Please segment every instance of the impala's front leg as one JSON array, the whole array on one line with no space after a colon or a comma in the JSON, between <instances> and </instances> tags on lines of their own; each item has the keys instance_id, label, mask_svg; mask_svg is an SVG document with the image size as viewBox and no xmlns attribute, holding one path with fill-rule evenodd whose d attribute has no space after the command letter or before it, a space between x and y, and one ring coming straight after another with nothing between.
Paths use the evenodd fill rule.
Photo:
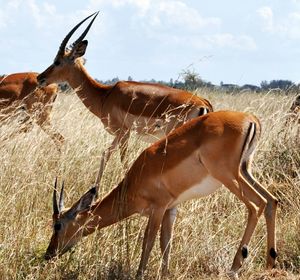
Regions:
<instances>
[{"instance_id":1,"label":"impala's front leg","mask_svg":"<svg viewBox=\"0 0 300 280\"><path fill-rule=\"evenodd\" d=\"M171 242L173 226L174 223L176 218L177 210L176 208L172 208L167 210L164 215L161 228L160 245L163 258L162 269L162 275L164 276L168 274L169 258L170 250L171 246Z\"/></svg>"},{"instance_id":2,"label":"impala's front leg","mask_svg":"<svg viewBox=\"0 0 300 280\"><path fill-rule=\"evenodd\" d=\"M54 141L60 151L61 144L62 145L64 142L64 138L53 126L50 121L50 117L53 105L54 104L47 104L37 115L36 122L49 137Z\"/></svg>"},{"instance_id":3,"label":"impala's front leg","mask_svg":"<svg viewBox=\"0 0 300 280\"><path fill-rule=\"evenodd\" d=\"M128 146L128 142L130 135L130 130L129 130L123 134L122 135L120 138L119 143L120 155L122 163L126 165L128 161L124 162Z\"/></svg>"},{"instance_id":4,"label":"impala's front leg","mask_svg":"<svg viewBox=\"0 0 300 280\"><path fill-rule=\"evenodd\" d=\"M106 164L110 157L113 151L116 147L117 146L119 141L119 137L117 136L116 136L111 144L107 149L103 151L100 160L100 165L96 180L95 185L95 186L99 186L101 181L102 177Z\"/></svg>"},{"instance_id":5,"label":"impala's front leg","mask_svg":"<svg viewBox=\"0 0 300 280\"><path fill-rule=\"evenodd\" d=\"M161 223L165 212L165 208L156 208L158 209L153 209L151 214L150 214L147 226L145 232L143 242L141 259L137 273L136 278L138 279L142 279L150 254L154 244L155 238Z\"/></svg>"},{"instance_id":6,"label":"impala's front leg","mask_svg":"<svg viewBox=\"0 0 300 280\"><path fill-rule=\"evenodd\" d=\"M119 133L114 139L108 149L104 150L101 156L100 163L100 165L96 180L95 185L95 186L99 186L103 175L106 164L108 161L112 153L121 142L125 140L121 140L125 138L127 142L126 134L127 136L127 133ZM129 138L129 133L128 136Z\"/></svg>"}]
</instances>

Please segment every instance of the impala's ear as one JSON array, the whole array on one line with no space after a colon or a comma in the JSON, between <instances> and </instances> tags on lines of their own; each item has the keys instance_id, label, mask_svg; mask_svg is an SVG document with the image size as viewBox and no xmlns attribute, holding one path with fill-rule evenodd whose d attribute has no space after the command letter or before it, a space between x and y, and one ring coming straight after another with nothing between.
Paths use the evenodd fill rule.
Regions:
<instances>
[{"instance_id":1,"label":"impala's ear","mask_svg":"<svg viewBox=\"0 0 300 280\"><path fill-rule=\"evenodd\" d=\"M96 196L96 189L97 188L93 187L80 198L79 201L74 204L68 211L67 215L72 217L76 217L76 215L83 211L88 210L91 206Z\"/></svg>"},{"instance_id":2,"label":"impala's ear","mask_svg":"<svg viewBox=\"0 0 300 280\"><path fill-rule=\"evenodd\" d=\"M74 60L79 57L81 57L85 54L88 43L88 41L86 40L84 40L80 42L75 45L72 50L71 55L71 59Z\"/></svg>"}]
</instances>

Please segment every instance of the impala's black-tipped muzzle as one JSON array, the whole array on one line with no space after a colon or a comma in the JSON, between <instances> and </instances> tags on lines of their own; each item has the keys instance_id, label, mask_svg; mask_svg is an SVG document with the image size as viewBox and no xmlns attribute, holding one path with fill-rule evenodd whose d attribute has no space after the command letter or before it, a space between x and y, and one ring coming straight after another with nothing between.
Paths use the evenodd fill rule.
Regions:
<instances>
[{"instance_id":1,"label":"impala's black-tipped muzzle","mask_svg":"<svg viewBox=\"0 0 300 280\"><path fill-rule=\"evenodd\" d=\"M56 256L48 253L45 253L44 258L44 259L48 261L49 260L53 258L54 257Z\"/></svg>"},{"instance_id":2,"label":"impala's black-tipped muzzle","mask_svg":"<svg viewBox=\"0 0 300 280\"><path fill-rule=\"evenodd\" d=\"M47 249L45 254L44 255L44 259L47 261L52 259L56 257L60 257L66 253L66 252L70 251L70 249L72 253L73 249L72 251L71 249L74 247L74 244L72 244L65 246L63 249L59 250L54 250L49 248Z\"/></svg>"}]
</instances>

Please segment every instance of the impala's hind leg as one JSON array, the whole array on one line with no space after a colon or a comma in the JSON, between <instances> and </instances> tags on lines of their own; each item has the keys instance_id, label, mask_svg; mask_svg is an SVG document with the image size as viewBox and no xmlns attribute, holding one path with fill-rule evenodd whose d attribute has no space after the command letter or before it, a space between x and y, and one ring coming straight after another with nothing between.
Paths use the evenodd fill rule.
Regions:
<instances>
[{"instance_id":1,"label":"impala's hind leg","mask_svg":"<svg viewBox=\"0 0 300 280\"><path fill-rule=\"evenodd\" d=\"M242 239L234 259L231 269L230 276L237 279L237 273L242 264L244 260L248 255L248 245L251 238L256 227L258 220L262 213L266 205L266 201L241 175L237 179L226 182L224 182L225 186L239 198L243 202L244 202L248 210L248 218L246 228L243 235Z\"/></svg>"},{"instance_id":2,"label":"impala's hind leg","mask_svg":"<svg viewBox=\"0 0 300 280\"><path fill-rule=\"evenodd\" d=\"M252 187L266 199L267 203L264 213L267 229L267 268L274 268L275 264L275 260L277 256L276 245L276 212L278 201L275 197L260 184L252 175L248 167L251 163L249 161L242 163L241 170L243 176Z\"/></svg>"}]
</instances>

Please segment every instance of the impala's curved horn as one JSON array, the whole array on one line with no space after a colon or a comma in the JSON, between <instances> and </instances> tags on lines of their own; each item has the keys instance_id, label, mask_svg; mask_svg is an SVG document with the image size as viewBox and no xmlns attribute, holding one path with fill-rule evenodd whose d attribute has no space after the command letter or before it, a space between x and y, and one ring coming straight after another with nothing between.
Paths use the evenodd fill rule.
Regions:
<instances>
[{"instance_id":1,"label":"impala's curved horn","mask_svg":"<svg viewBox=\"0 0 300 280\"><path fill-rule=\"evenodd\" d=\"M88 31L87 29L89 29L91 24L94 20L96 16L97 16L99 12L97 12L87 17L75 26L66 36L63 40L60 46L56 57L62 56L64 54L66 46L69 40L74 33L80 26L83 23L88 19L94 15L95 15L94 19L92 21L89 25L88 27L83 33L80 37L82 37L83 34L85 36ZM77 40L76 41L77 43Z\"/></svg>"},{"instance_id":2,"label":"impala's curved horn","mask_svg":"<svg viewBox=\"0 0 300 280\"><path fill-rule=\"evenodd\" d=\"M63 181L61 190L59 200L59 212L61 212L64 208L64 181Z\"/></svg>"},{"instance_id":3,"label":"impala's curved horn","mask_svg":"<svg viewBox=\"0 0 300 280\"><path fill-rule=\"evenodd\" d=\"M57 203L57 177L56 177L54 186L53 197L53 214L59 214L59 209Z\"/></svg>"},{"instance_id":4,"label":"impala's curved horn","mask_svg":"<svg viewBox=\"0 0 300 280\"><path fill-rule=\"evenodd\" d=\"M87 27L77 40L71 45L74 46L75 46L83 40L88 32L93 23L97 16L99 12L94 13L93 15L95 14L94 18L91 21Z\"/></svg>"}]
</instances>

